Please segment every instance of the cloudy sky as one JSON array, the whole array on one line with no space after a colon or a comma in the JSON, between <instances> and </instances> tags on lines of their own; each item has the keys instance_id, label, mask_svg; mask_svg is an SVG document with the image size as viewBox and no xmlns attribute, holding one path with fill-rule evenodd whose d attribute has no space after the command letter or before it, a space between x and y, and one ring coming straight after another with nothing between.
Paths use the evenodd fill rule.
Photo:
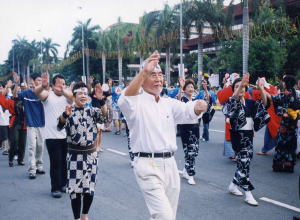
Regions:
<instances>
[{"instance_id":1,"label":"cloudy sky","mask_svg":"<svg viewBox=\"0 0 300 220\"><path fill-rule=\"evenodd\" d=\"M92 17L92 25L98 24L103 29L116 22L120 15L123 22L131 22L138 23L140 17L146 12L162 9L165 2L172 6L181 0L170 0L166 1L162 0L0 0L0 27L1 31L0 38L0 65L7 59L8 52L12 46L11 41L19 36L21 37L25 36L29 41L35 39L39 41L42 37L49 37L55 42L61 45L59 49L59 56L63 56L67 42L71 39L72 30L79 20L86 20ZM77 9L81 6L82 10Z\"/></svg>"}]
</instances>

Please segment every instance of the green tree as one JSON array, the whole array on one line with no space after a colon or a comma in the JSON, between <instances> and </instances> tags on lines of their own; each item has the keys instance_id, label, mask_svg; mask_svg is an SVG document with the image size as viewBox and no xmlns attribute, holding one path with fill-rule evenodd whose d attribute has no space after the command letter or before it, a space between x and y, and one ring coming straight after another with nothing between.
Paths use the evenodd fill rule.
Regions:
<instances>
[{"instance_id":1,"label":"green tree","mask_svg":"<svg viewBox=\"0 0 300 220\"><path fill-rule=\"evenodd\" d=\"M273 78L282 72L285 63L287 59L287 52L286 48L281 46L280 42L279 42L274 38L270 36L266 38L261 37L251 40L250 41L250 47L251 49L249 55L249 71L252 75L254 80L258 76L264 76L269 79ZM235 40L225 42L221 51L217 53L218 63L222 64L221 68L225 68L229 70L229 72L236 72L240 73L243 71L242 60L242 39L240 38Z\"/></svg>"},{"instance_id":2,"label":"green tree","mask_svg":"<svg viewBox=\"0 0 300 220\"><path fill-rule=\"evenodd\" d=\"M117 23L110 27L109 32L109 36L111 44L111 48L113 51L117 51L118 63L118 75L119 83L122 83L123 79L123 59L124 55L126 55L131 54L129 53L134 51L129 50L129 42L132 37L133 33L133 30L136 28L137 24L130 23L126 23L121 21L121 18L119 18Z\"/></svg>"},{"instance_id":3,"label":"green tree","mask_svg":"<svg viewBox=\"0 0 300 220\"><path fill-rule=\"evenodd\" d=\"M57 47L61 46L60 45L51 41L53 40L50 38L44 38L42 44L42 51L43 61L45 64L49 64L54 63L58 61L58 57L57 59L58 52Z\"/></svg>"},{"instance_id":4,"label":"green tree","mask_svg":"<svg viewBox=\"0 0 300 220\"><path fill-rule=\"evenodd\" d=\"M197 67L198 82L198 86L200 82L200 77L199 73L203 71L203 43L205 34L204 31L205 28L211 28L213 32L219 31L222 25L228 25L232 20L232 14L223 14L223 0L219 0L215 2L211 0L194 0L190 2L189 1L185 1L183 6L184 20L183 19L184 30L186 38L189 38L191 29L195 28L198 36L197 41L197 45L198 55L197 62L198 68Z\"/></svg>"},{"instance_id":5,"label":"green tree","mask_svg":"<svg viewBox=\"0 0 300 220\"><path fill-rule=\"evenodd\" d=\"M107 52L111 50L112 46L111 44L111 40L109 36L109 33L104 31L100 31L99 34L97 45L97 50L98 48L101 52L102 62L102 77L103 83L105 82L106 74L106 62Z\"/></svg>"},{"instance_id":6,"label":"green tree","mask_svg":"<svg viewBox=\"0 0 300 220\"><path fill-rule=\"evenodd\" d=\"M97 47L98 37L98 33L101 29L99 25L91 25L91 23L92 19L90 17L86 22L78 21L78 25L73 28L72 39L70 40L68 48L67 48L70 52L66 51L65 55L67 55L71 56L80 51L81 53L82 49L82 29L83 31L84 43L84 47L87 48L92 49L96 49ZM85 49L86 60L85 61L85 67L87 70L86 72L88 77L90 72L97 73L100 68L99 63L96 59L89 56L88 51L87 53ZM76 62L71 65L71 67L67 67L63 70L68 72L70 74L75 74L78 76L74 78L79 78L78 74L79 75L82 75L83 71L82 60L77 60Z\"/></svg>"},{"instance_id":7,"label":"green tree","mask_svg":"<svg viewBox=\"0 0 300 220\"><path fill-rule=\"evenodd\" d=\"M14 62L18 73L25 79L25 75L29 66L31 60L37 57L37 49L35 46L35 44L31 44L25 37L18 37L18 39L13 40L13 46L11 50L9 52L8 60L8 64L13 68L13 64Z\"/></svg>"},{"instance_id":8,"label":"green tree","mask_svg":"<svg viewBox=\"0 0 300 220\"><path fill-rule=\"evenodd\" d=\"M143 20L143 24L145 27L145 37L151 36L155 36L155 41L154 46L157 46L157 48L165 48L166 58L165 73L167 77L167 83L170 84L170 69L171 65L170 56L170 52L171 46L174 41L178 39L179 34L179 19L178 10L169 6L169 5L165 4L163 11L155 11L144 15Z\"/></svg>"}]
</instances>

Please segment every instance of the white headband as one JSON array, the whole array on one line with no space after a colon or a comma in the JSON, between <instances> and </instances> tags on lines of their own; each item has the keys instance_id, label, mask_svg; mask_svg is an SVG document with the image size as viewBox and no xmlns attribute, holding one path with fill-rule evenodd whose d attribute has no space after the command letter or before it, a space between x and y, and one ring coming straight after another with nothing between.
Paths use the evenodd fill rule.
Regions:
<instances>
[{"instance_id":1,"label":"white headband","mask_svg":"<svg viewBox=\"0 0 300 220\"><path fill-rule=\"evenodd\" d=\"M83 87L79 88L73 91L73 95L74 94L78 92L84 92L88 93L88 89L86 87Z\"/></svg>"}]
</instances>

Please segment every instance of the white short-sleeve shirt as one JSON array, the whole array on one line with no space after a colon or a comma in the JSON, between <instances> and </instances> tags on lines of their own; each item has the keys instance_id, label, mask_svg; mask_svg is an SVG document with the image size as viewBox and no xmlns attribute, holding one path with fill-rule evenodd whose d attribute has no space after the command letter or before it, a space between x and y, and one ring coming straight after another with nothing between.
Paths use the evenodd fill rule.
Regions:
<instances>
[{"instance_id":1,"label":"white short-sleeve shirt","mask_svg":"<svg viewBox=\"0 0 300 220\"><path fill-rule=\"evenodd\" d=\"M50 91L48 96L46 100L42 102L44 106L45 116L45 127L43 130L43 138L46 139L62 139L66 138L66 134L65 129L58 131L57 127L58 119L62 114L65 110L65 108L68 104L66 97L62 95L63 96L58 96L52 91Z\"/></svg>"},{"instance_id":2,"label":"white short-sleeve shirt","mask_svg":"<svg viewBox=\"0 0 300 220\"><path fill-rule=\"evenodd\" d=\"M119 99L118 104L127 122L129 130L131 148L133 153L140 152L154 153L165 152L173 152L177 150L175 125L183 122L184 121L192 121L198 118L194 111L195 102L184 103L172 98L160 98L158 102L156 101L154 96L142 90L137 96L125 96L123 91Z\"/></svg>"}]
</instances>

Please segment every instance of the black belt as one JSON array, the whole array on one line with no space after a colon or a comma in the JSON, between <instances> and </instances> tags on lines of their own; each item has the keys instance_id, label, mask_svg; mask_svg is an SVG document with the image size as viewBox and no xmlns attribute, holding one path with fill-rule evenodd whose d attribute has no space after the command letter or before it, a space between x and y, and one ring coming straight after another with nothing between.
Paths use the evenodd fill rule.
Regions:
<instances>
[{"instance_id":1,"label":"black belt","mask_svg":"<svg viewBox=\"0 0 300 220\"><path fill-rule=\"evenodd\" d=\"M174 154L174 152L170 152L154 153L138 152L136 153L132 153L135 155L133 156L141 157L156 158L169 158L173 156Z\"/></svg>"}]
</instances>

